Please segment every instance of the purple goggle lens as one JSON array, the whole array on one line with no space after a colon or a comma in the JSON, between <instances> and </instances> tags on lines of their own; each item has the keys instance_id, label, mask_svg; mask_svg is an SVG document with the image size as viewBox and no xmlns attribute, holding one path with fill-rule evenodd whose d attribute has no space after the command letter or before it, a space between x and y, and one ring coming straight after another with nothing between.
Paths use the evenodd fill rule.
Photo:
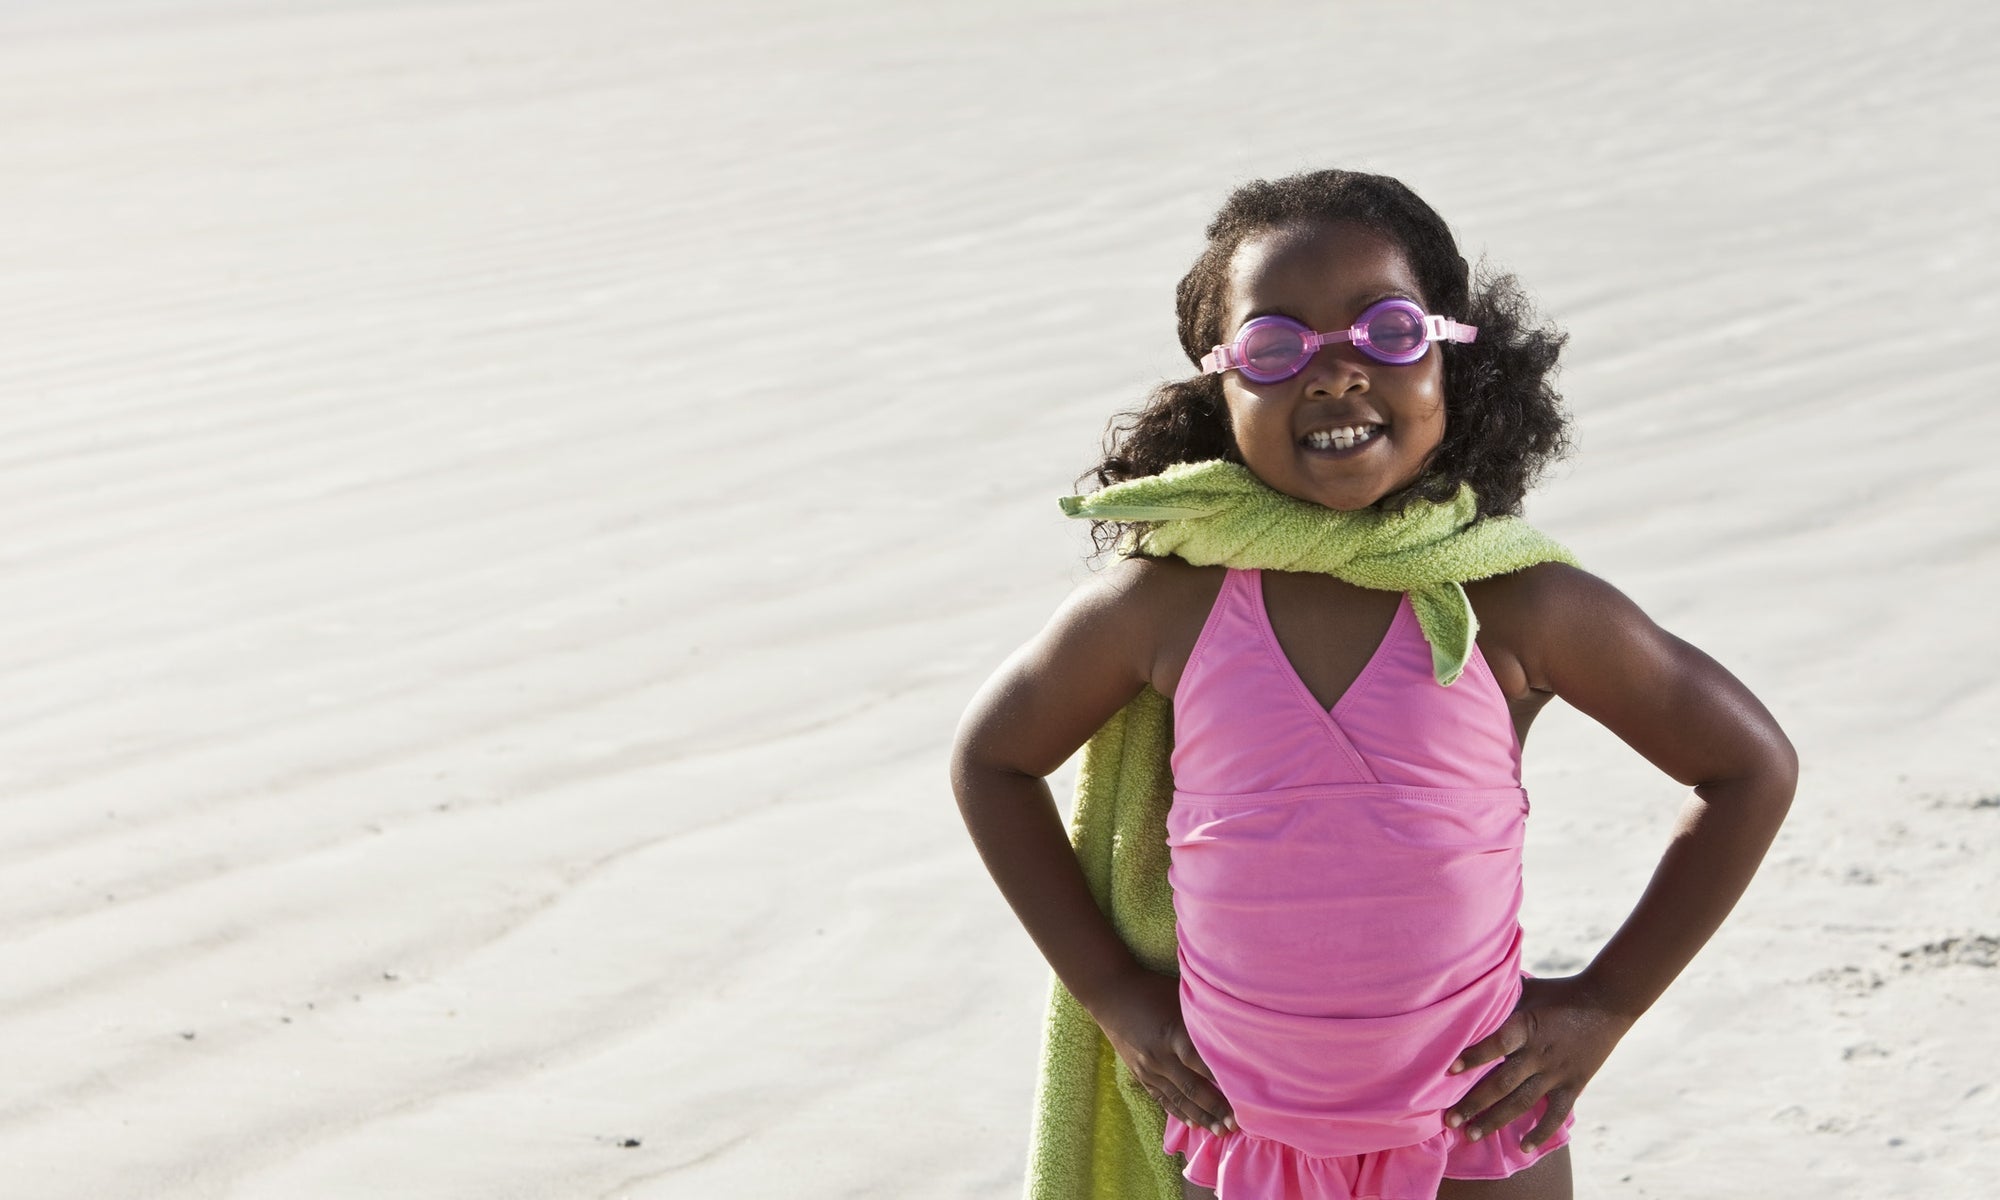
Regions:
<instances>
[{"instance_id":1,"label":"purple goggle lens","mask_svg":"<svg viewBox=\"0 0 2000 1200\"><path fill-rule=\"evenodd\" d=\"M1350 342L1376 362L1404 366L1422 359L1432 341L1471 342L1476 338L1477 328L1425 313L1412 301L1394 297L1369 306L1348 330L1320 333L1289 317L1263 316L1244 324L1233 343L1215 347L1201 362L1204 374L1236 369L1253 382L1273 383L1298 375L1323 345Z\"/></svg>"}]
</instances>

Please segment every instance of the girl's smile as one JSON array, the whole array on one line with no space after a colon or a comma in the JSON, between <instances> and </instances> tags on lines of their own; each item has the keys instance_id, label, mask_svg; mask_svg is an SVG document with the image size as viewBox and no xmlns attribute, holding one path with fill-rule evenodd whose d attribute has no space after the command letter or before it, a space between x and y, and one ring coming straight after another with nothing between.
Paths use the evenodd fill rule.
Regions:
<instances>
[{"instance_id":1,"label":"girl's smile","mask_svg":"<svg viewBox=\"0 0 2000 1200\"><path fill-rule=\"evenodd\" d=\"M1445 415L1442 364L1435 345L1417 362L1397 366L1376 361L1349 344L1325 346L1297 376L1264 385L1231 370L1221 377L1234 438L1245 465L1274 490L1342 511L1364 508L1416 481L1444 437ZM1309 224L1289 226L1244 241L1231 261L1222 335L1226 338L1251 318L1271 314L1288 316L1318 330L1347 328L1368 305L1394 295L1425 303L1412 267L1397 244L1358 224Z\"/></svg>"}]
</instances>

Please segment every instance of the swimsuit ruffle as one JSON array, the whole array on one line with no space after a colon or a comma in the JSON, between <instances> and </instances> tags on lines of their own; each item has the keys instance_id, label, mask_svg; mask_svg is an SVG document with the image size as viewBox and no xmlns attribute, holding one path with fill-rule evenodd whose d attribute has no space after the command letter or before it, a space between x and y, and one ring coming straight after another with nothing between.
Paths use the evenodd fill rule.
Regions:
<instances>
[{"instance_id":1,"label":"swimsuit ruffle","mask_svg":"<svg viewBox=\"0 0 2000 1200\"><path fill-rule=\"evenodd\" d=\"M1354 1155L1311 1156L1285 1143L1240 1130L1220 1136L1167 1116L1164 1151L1186 1156L1185 1178L1216 1191L1218 1200L1434 1200L1441 1179L1497 1179L1512 1176L1568 1142L1575 1117L1567 1116L1555 1134L1532 1152L1521 1150L1520 1139L1532 1131L1546 1109L1546 1098L1524 1116L1473 1143L1459 1130L1447 1128L1420 1143Z\"/></svg>"}]
</instances>

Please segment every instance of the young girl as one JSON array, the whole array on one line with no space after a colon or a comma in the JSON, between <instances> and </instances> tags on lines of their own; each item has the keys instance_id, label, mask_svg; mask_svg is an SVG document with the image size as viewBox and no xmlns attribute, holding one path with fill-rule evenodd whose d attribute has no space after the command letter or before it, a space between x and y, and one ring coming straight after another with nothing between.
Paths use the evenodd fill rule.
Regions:
<instances>
[{"instance_id":1,"label":"young girl","mask_svg":"<svg viewBox=\"0 0 2000 1200\"><path fill-rule=\"evenodd\" d=\"M1763 705L1723 669L1517 519L1525 489L1564 445L1564 418L1550 381L1563 337L1533 324L1511 280L1474 282L1442 218L1394 179L1325 170L1240 188L1209 227L1207 246L1177 289L1180 342L1201 373L1165 386L1108 437L1096 493L1064 503L1125 552L996 673L965 714L954 751L953 781L964 818L993 877L1058 976L1040 1092L1032 1196L1216 1196L1223 1200L1538 1200L1570 1197L1570 1109L1619 1040L1711 936L1746 886L1788 808L1797 772L1793 750ZM1538 710L1560 695L1695 793L1642 899L1589 965L1567 978L1530 979L1520 968L1521 745ZM1073 851L1042 779L1087 742ZM1064 1046L1066 1010L1104 1052L1101 1071ZM1170 877L1172 912L1148 914L1148 888L1163 896ZM1171 776L1149 774L1171 745Z\"/></svg>"}]
</instances>

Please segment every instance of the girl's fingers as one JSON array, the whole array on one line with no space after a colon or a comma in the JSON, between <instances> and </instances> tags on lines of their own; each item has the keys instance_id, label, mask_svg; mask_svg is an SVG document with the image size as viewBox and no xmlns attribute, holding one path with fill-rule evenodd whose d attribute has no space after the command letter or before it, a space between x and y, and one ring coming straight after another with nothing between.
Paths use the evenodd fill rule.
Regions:
<instances>
[{"instance_id":1,"label":"girl's fingers","mask_svg":"<svg viewBox=\"0 0 2000 1200\"><path fill-rule=\"evenodd\" d=\"M1215 1084L1213 1072L1207 1067L1190 1040L1184 1034L1175 1041L1175 1051L1182 1065L1194 1078L1181 1081L1182 1092L1196 1098L1211 1113L1226 1131L1233 1131L1236 1127L1230 1105Z\"/></svg>"},{"instance_id":2,"label":"girl's fingers","mask_svg":"<svg viewBox=\"0 0 2000 1200\"><path fill-rule=\"evenodd\" d=\"M1199 1120L1189 1120L1217 1132L1225 1132L1235 1127L1226 1100L1212 1082L1183 1066L1168 1082L1168 1088L1174 1091L1181 1100L1200 1114Z\"/></svg>"},{"instance_id":3,"label":"girl's fingers","mask_svg":"<svg viewBox=\"0 0 2000 1200\"><path fill-rule=\"evenodd\" d=\"M1573 1106L1576 1094L1564 1088L1556 1088L1547 1093L1548 1105L1543 1116L1522 1140L1523 1149L1532 1150L1555 1134Z\"/></svg>"},{"instance_id":4,"label":"girl's fingers","mask_svg":"<svg viewBox=\"0 0 2000 1200\"><path fill-rule=\"evenodd\" d=\"M1457 1074L1476 1066L1501 1058L1521 1048L1528 1042L1527 1021L1523 1015L1517 1012L1508 1018L1498 1030L1465 1050L1451 1066L1448 1073Z\"/></svg>"},{"instance_id":5,"label":"girl's fingers","mask_svg":"<svg viewBox=\"0 0 2000 1200\"><path fill-rule=\"evenodd\" d=\"M1540 1075L1531 1075L1516 1088L1484 1111L1466 1126L1466 1136L1471 1140L1477 1140L1494 1130L1505 1126L1530 1110L1549 1088Z\"/></svg>"},{"instance_id":6,"label":"girl's fingers","mask_svg":"<svg viewBox=\"0 0 2000 1200\"><path fill-rule=\"evenodd\" d=\"M1178 1087L1172 1081L1163 1081L1161 1086L1149 1089L1165 1111L1173 1115L1186 1124L1199 1126L1214 1131L1220 1126L1221 1118L1204 1104Z\"/></svg>"},{"instance_id":7,"label":"girl's fingers","mask_svg":"<svg viewBox=\"0 0 2000 1200\"><path fill-rule=\"evenodd\" d=\"M1446 1125L1453 1127L1471 1125L1475 1123L1486 1128L1494 1127L1494 1122L1481 1120L1487 1109L1510 1094L1536 1073L1532 1068L1522 1063L1507 1061L1492 1070L1470 1091L1445 1113Z\"/></svg>"},{"instance_id":8,"label":"girl's fingers","mask_svg":"<svg viewBox=\"0 0 2000 1200\"><path fill-rule=\"evenodd\" d=\"M1187 1068L1212 1083L1214 1079L1213 1074L1202 1059L1190 1040L1184 1034L1175 1040L1173 1047L1176 1055Z\"/></svg>"},{"instance_id":9,"label":"girl's fingers","mask_svg":"<svg viewBox=\"0 0 2000 1200\"><path fill-rule=\"evenodd\" d=\"M1235 1127L1227 1101L1213 1085L1196 1077L1180 1081L1181 1094L1192 1104L1198 1106L1205 1116L1201 1123L1206 1126L1223 1132Z\"/></svg>"}]
</instances>

